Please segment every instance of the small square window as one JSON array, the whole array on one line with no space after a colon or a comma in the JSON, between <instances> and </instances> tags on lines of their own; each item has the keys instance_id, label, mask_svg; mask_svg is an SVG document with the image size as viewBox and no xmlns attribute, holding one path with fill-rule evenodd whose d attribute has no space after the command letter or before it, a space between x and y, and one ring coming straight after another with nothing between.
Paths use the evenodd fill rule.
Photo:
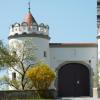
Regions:
<instances>
[{"instance_id":1,"label":"small square window","mask_svg":"<svg viewBox=\"0 0 100 100\"><path fill-rule=\"evenodd\" d=\"M45 50L44 53L44 57L47 57L47 54Z\"/></svg>"},{"instance_id":2,"label":"small square window","mask_svg":"<svg viewBox=\"0 0 100 100\"><path fill-rule=\"evenodd\" d=\"M14 71L12 74L12 80L15 80L16 78L16 73Z\"/></svg>"}]
</instances>

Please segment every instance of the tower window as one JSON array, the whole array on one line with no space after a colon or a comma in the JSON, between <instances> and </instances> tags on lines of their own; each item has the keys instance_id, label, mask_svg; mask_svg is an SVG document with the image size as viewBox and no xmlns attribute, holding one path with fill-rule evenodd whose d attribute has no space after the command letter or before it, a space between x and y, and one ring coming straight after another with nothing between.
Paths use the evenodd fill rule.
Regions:
<instances>
[{"instance_id":1,"label":"tower window","mask_svg":"<svg viewBox=\"0 0 100 100\"><path fill-rule=\"evenodd\" d=\"M15 80L16 78L16 73L14 71L12 74L12 80Z\"/></svg>"},{"instance_id":2,"label":"tower window","mask_svg":"<svg viewBox=\"0 0 100 100\"><path fill-rule=\"evenodd\" d=\"M44 57L47 57L47 53L48 52L44 51Z\"/></svg>"}]
</instances>

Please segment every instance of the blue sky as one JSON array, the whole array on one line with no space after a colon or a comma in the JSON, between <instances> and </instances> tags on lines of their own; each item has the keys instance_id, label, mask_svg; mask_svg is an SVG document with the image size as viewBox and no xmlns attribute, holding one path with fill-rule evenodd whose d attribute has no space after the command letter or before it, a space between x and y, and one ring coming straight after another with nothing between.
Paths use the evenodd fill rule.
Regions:
<instances>
[{"instance_id":1,"label":"blue sky","mask_svg":"<svg viewBox=\"0 0 100 100\"><path fill-rule=\"evenodd\" d=\"M30 1L31 3L31 11L34 17L38 23L41 23L48 24L50 28L50 32L51 42L60 42L64 43L71 42L96 42L96 34L97 36L96 29L96 0L4 0L0 0L0 39L4 40L2 41L7 41L7 38L9 34L9 26L14 23L17 22L22 22L24 18L24 17L28 11L28 2Z\"/></svg>"}]
</instances>

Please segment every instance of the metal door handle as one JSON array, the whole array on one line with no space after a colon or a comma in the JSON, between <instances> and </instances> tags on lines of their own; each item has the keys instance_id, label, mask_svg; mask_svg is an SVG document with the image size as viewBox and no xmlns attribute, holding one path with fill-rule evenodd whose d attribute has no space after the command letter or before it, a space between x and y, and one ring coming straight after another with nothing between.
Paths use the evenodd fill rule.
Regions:
<instances>
[{"instance_id":1,"label":"metal door handle","mask_svg":"<svg viewBox=\"0 0 100 100\"><path fill-rule=\"evenodd\" d=\"M77 84L80 84L79 80L77 80Z\"/></svg>"}]
</instances>

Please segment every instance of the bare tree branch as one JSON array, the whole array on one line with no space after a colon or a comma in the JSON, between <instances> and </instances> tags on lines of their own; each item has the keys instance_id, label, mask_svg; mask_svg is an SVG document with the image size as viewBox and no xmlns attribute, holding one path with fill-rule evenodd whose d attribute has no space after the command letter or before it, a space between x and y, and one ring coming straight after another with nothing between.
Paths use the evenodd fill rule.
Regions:
<instances>
[{"instance_id":1,"label":"bare tree branch","mask_svg":"<svg viewBox=\"0 0 100 100\"><path fill-rule=\"evenodd\" d=\"M24 75L14 67L12 67L12 69L19 73L20 75Z\"/></svg>"}]
</instances>

